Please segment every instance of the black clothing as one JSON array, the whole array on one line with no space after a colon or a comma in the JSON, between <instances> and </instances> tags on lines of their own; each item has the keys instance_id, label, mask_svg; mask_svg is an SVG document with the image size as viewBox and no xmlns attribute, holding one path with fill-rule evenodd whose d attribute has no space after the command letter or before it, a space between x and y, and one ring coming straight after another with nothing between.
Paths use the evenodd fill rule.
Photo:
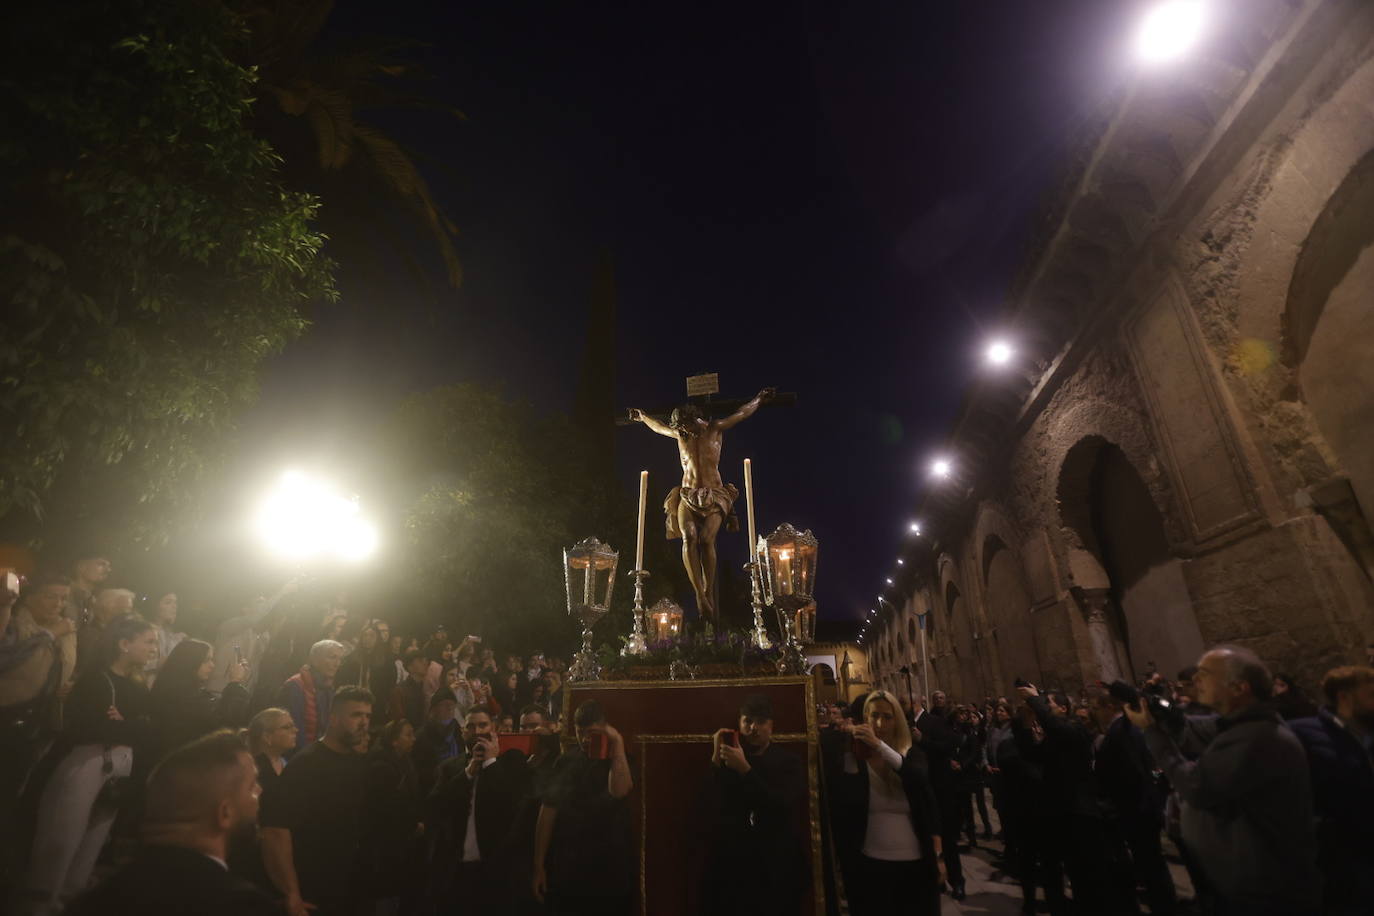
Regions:
<instances>
[{"instance_id":1,"label":"black clothing","mask_svg":"<svg viewBox=\"0 0 1374 916\"><path fill-rule=\"evenodd\" d=\"M591 759L579 747L559 757L542 803L557 811L553 834L545 864L550 895L556 903L552 912L582 912L594 899L612 902L630 899L637 866L631 836L631 816L627 798L613 798L607 790L611 761Z\"/></svg>"},{"instance_id":2,"label":"black clothing","mask_svg":"<svg viewBox=\"0 0 1374 916\"><path fill-rule=\"evenodd\" d=\"M911 862L880 862L862 854L868 827L871 772L867 761L859 761L851 754L852 740L848 733L838 732L822 736L821 748L835 849L852 913L856 916L902 912L938 913L937 870L933 839L943 833L940 807L932 789L927 760L921 748L913 746L904 757L898 775L911 812L911 824L924 856ZM885 908L891 900L907 901L902 907ZM880 758L874 758L876 766L889 766ZM893 886L883 882L899 881L908 882Z\"/></svg>"},{"instance_id":3,"label":"black clothing","mask_svg":"<svg viewBox=\"0 0 1374 916\"><path fill-rule=\"evenodd\" d=\"M1037 886L1044 888L1050 912L1056 916L1068 911L1064 892L1062 850L1051 844L1050 835L1054 812L1045 792L1043 769L1043 743L1036 743L1030 730L1018 718L1012 721L1012 736L1002 741L997 748L998 765L1002 772L1002 785L1005 803L1010 814L1004 825L1008 835L1008 847L1016 850L1015 868L1022 888L1023 901L1026 907L1033 907Z\"/></svg>"},{"instance_id":4,"label":"black clothing","mask_svg":"<svg viewBox=\"0 0 1374 916\"><path fill-rule=\"evenodd\" d=\"M338 908L353 900L361 842L361 813L367 762L361 754L336 752L319 741L298 752L262 797L259 821L263 828L283 828L291 831L294 862L302 898L323 908Z\"/></svg>"},{"instance_id":5,"label":"black clothing","mask_svg":"<svg viewBox=\"0 0 1374 916\"><path fill-rule=\"evenodd\" d=\"M386 700L396 685L396 672L395 661L388 651L379 648L373 650L357 649L343 661L334 680L339 686L350 685L363 687L372 691L377 700L374 706L374 728L386 724Z\"/></svg>"},{"instance_id":6,"label":"black clothing","mask_svg":"<svg viewBox=\"0 0 1374 916\"><path fill-rule=\"evenodd\" d=\"M709 847L710 853L705 890L706 912L758 916L796 913L804 887L806 863L796 815L797 807L806 797L807 785L803 762L796 754L771 744L760 754L752 754L748 745L743 745L750 770L742 775L724 766L712 765L708 775L713 818Z\"/></svg>"},{"instance_id":7,"label":"black clothing","mask_svg":"<svg viewBox=\"0 0 1374 916\"><path fill-rule=\"evenodd\" d=\"M90 744L131 746L137 748L145 745L149 734L149 690L142 683L119 675L107 669L95 669L80 676L63 705L64 739L69 746ZM120 711L122 720L111 719L107 712L112 705Z\"/></svg>"},{"instance_id":8,"label":"black clothing","mask_svg":"<svg viewBox=\"0 0 1374 916\"><path fill-rule=\"evenodd\" d=\"M230 682L226 685L222 694L218 696L202 688L196 688L188 693L172 695L154 689L150 696L150 711L152 734L148 751L143 757L142 764L147 771L170 752L219 728L239 729L247 723L249 695L244 685Z\"/></svg>"},{"instance_id":9,"label":"black clothing","mask_svg":"<svg viewBox=\"0 0 1374 916\"><path fill-rule=\"evenodd\" d=\"M872 913L882 916L939 916L941 903L938 882L938 871L933 856L911 861L891 861L877 860L859 853L852 877L847 875L845 888L850 906L849 912L855 916Z\"/></svg>"},{"instance_id":10,"label":"black clothing","mask_svg":"<svg viewBox=\"0 0 1374 916\"><path fill-rule=\"evenodd\" d=\"M1329 708L1323 707L1316 717L1291 721L1289 726L1300 740L1306 752L1313 789L1313 804L1317 820L1318 864L1323 876L1323 901L1326 912L1370 914L1374 912L1374 788L1374 768L1369 747L1337 719Z\"/></svg>"},{"instance_id":11,"label":"black clothing","mask_svg":"<svg viewBox=\"0 0 1374 916\"><path fill-rule=\"evenodd\" d=\"M1095 771L1099 791L1110 813L1110 820L1116 844L1129 850L1134 874L1123 876L1125 881L1144 883L1152 915L1172 913L1176 905L1176 891L1162 854L1160 835L1163 828L1164 795L1153 774L1153 762L1145 745L1143 733L1122 714L1109 725L1096 752Z\"/></svg>"},{"instance_id":12,"label":"black clothing","mask_svg":"<svg viewBox=\"0 0 1374 916\"><path fill-rule=\"evenodd\" d=\"M422 725L416 726L416 741L411 754L417 776L420 798L427 798L438 782L440 765L451 760L457 760L461 763L465 756L463 745L456 720L443 724L421 718Z\"/></svg>"},{"instance_id":13,"label":"black clothing","mask_svg":"<svg viewBox=\"0 0 1374 916\"><path fill-rule=\"evenodd\" d=\"M367 756L362 819L362 838L360 850L360 875L362 895L374 899L400 897L418 883L422 844L416 830L422 819L417 777L411 759L386 748L378 748Z\"/></svg>"},{"instance_id":14,"label":"black clothing","mask_svg":"<svg viewBox=\"0 0 1374 916\"><path fill-rule=\"evenodd\" d=\"M963 884L962 865L958 849L960 818L960 797L956 787L955 774L950 764L957 750L958 742L941 708L918 712L915 728L921 735L918 745L926 757L930 782L938 807L947 880L952 888L960 888Z\"/></svg>"},{"instance_id":15,"label":"black clothing","mask_svg":"<svg viewBox=\"0 0 1374 916\"><path fill-rule=\"evenodd\" d=\"M147 846L142 848L134 862L121 869L97 887L76 899L64 912L68 916L107 916L119 913L135 913L141 916L181 916L190 912L200 916L280 916L280 906L259 888L232 874L217 862L197 850L170 846Z\"/></svg>"},{"instance_id":16,"label":"black clothing","mask_svg":"<svg viewBox=\"0 0 1374 916\"><path fill-rule=\"evenodd\" d=\"M419 732L426 722L427 716L427 705L422 682L408 675L403 681L395 686L388 696L387 708L388 722L404 718Z\"/></svg>"},{"instance_id":17,"label":"black clothing","mask_svg":"<svg viewBox=\"0 0 1374 916\"><path fill-rule=\"evenodd\" d=\"M507 863L511 858L515 843L519 809L531 792L532 774L521 751L509 750L497 757L496 762L480 769L475 779L476 838L481 859L490 863ZM474 805L474 781L464 769L435 790L434 810L440 815L451 819L452 834L456 839L460 859Z\"/></svg>"},{"instance_id":18,"label":"black clothing","mask_svg":"<svg viewBox=\"0 0 1374 916\"><path fill-rule=\"evenodd\" d=\"M1280 716L1284 720L1288 722L1298 719L1315 717L1318 713L1317 706L1308 699L1298 687L1291 687L1287 692L1273 697L1269 704Z\"/></svg>"}]
</instances>

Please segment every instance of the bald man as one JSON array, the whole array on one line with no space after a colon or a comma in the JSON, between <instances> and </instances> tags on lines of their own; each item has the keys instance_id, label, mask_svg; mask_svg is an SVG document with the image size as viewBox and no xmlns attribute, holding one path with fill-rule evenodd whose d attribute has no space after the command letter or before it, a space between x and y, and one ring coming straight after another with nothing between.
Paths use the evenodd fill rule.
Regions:
<instances>
[{"instance_id":1,"label":"bald man","mask_svg":"<svg viewBox=\"0 0 1374 916\"><path fill-rule=\"evenodd\" d=\"M198 916L280 916L280 907L257 887L229 873L226 862L229 839L255 827L259 792L256 765L240 738L226 730L203 737L173 752L154 769L148 784L143 846L137 859L65 909L66 916L90 916L124 912L150 916L194 913Z\"/></svg>"}]
</instances>

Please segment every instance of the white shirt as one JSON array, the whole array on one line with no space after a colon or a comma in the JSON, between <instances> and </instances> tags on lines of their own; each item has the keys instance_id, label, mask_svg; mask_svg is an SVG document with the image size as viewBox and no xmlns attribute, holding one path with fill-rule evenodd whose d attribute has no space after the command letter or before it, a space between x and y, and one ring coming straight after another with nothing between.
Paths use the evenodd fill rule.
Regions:
<instances>
[{"instance_id":1,"label":"white shirt","mask_svg":"<svg viewBox=\"0 0 1374 916\"><path fill-rule=\"evenodd\" d=\"M900 770L903 760L901 754L881 741L873 757L868 761L869 807L867 826L862 852L867 857L883 861L912 861L922 858L923 850L912 826L910 805L900 780L889 784L880 773L884 766L894 772ZM857 773L859 763L852 753L846 753L845 772Z\"/></svg>"},{"instance_id":2,"label":"white shirt","mask_svg":"<svg viewBox=\"0 0 1374 916\"><path fill-rule=\"evenodd\" d=\"M472 862L481 860L480 850L478 845L476 827L476 795L478 782L482 771L497 762L497 758L493 757L483 761L482 765L477 775L472 781L471 797L462 857L461 862Z\"/></svg>"}]
</instances>

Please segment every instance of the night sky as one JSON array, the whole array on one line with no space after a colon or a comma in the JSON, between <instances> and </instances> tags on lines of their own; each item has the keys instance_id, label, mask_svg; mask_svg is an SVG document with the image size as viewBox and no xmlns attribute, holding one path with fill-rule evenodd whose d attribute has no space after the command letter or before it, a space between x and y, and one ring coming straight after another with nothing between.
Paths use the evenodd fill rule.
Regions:
<instances>
[{"instance_id":1,"label":"night sky","mask_svg":"<svg viewBox=\"0 0 1374 916\"><path fill-rule=\"evenodd\" d=\"M596 265L609 251L617 281L616 406L662 407L682 399L685 375L719 371L724 395L750 395L767 384L798 393L798 407L768 409L727 436L722 472L742 489L741 460L754 457L761 532L785 520L814 530L821 542L818 598L823 618L859 621L892 568L937 452L977 371L980 345L995 332L1026 243L1083 125L1119 77L1110 66L1133 5L1099 0L971 0L893 4L761 3L704 4L428 3L393 0L385 4L339 3L326 36L331 41L378 35L425 42L414 54L432 75L424 92L467 113L468 121L415 111L372 119L413 149L440 203L458 225L466 278L461 290L444 289L438 261L421 237L409 243L432 277L418 278L383 252L384 270L340 265L341 305L321 313L314 331L274 362L247 428L265 467L315 451L341 461L404 392L475 379L554 411L572 408L584 344L588 297ZM618 431L617 474L631 493L639 467L651 470L651 537L662 531L657 505L679 476L674 445L639 427ZM723 534L722 561L742 565L747 555L742 535Z\"/></svg>"}]
</instances>

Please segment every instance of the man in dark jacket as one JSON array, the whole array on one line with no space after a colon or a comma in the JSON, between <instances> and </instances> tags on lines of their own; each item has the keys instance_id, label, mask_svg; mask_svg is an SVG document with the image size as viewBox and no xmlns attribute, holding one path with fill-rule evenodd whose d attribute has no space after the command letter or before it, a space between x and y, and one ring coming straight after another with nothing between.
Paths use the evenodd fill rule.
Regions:
<instances>
[{"instance_id":1,"label":"man in dark jacket","mask_svg":"<svg viewBox=\"0 0 1374 916\"><path fill-rule=\"evenodd\" d=\"M961 819L960 800L956 787L957 775L952 765L957 746L957 740L947 713L945 692L937 690L932 695L932 708L918 712L912 733L913 739L927 758L931 786L937 802L942 832L942 849L951 895L955 900L965 899L965 885L958 846Z\"/></svg>"},{"instance_id":2,"label":"man in dark jacket","mask_svg":"<svg viewBox=\"0 0 1374 916\"><path fill-rule=\"evenodd\" d=\"M1104 733L1095 756L1095 772L1100 793L1110 812L1110 826L1114 834L1115 846L1128 850L1135 875L1125 878L1132 889L1137 881L1144 886L1152 916L1172 913L1176 906L1176 891L1161 850L1161 834L1163 827L1164 794L1154 778L1153 764L1145 745L1143 733L1124 716L1122 697L1129 697L1135 690L1119 681L1110 691L1097 688L1090 690L1093 716ZM1134 911L1134 901L1127 899L1127 908Z\"/></svg>"},{"instance_id":3,"label":"man in dark jacket","mask_svg":"<svg viewBox=\"0 0 1374 916\"><path fill-rule=\"evenodd\" d=\"M1317 818L1318 864L1323 877L1323 912L1339 916L1374 915L1374 787L1374 764L1371 760L1371 740L1374 736L1374 668L1357 666L1335 668L1326 674L1322 686L1327 702L1314 717L1294 720L1289 724L1305 748L1311 773L1314 806Z\"/></svg>"},{"instance_id":4,"label":"man in dark jacket","mask_svg":"<svg viewBox=\"0 0 1374 916\"><path fill-rule=\"evenodd\" d=\"M760 915L797 913L805 872L804 850L795 828L797 807L806 796L807 785L801 757L772 743L773 711L767 695L756 694L746 697L739 711L738 731L722 729L714 735L709 794L713 801L709 872L706 883L707 913Z\"/></svg>"},{"instance_id":5,"label":"man in dark jacket","mask_svg":"<svg viewBox=\"0 0 1374 916\"><path fill-rule=\"evenodd\" d=\"M1042 696L1034 685L1016 687L1045 733L1041 746L1044 785L1049 814L1045 822L1048 857L1062 860L1071 884L1076 908L1085 913L1103 914L1114 911L1108 904L1104 872L1106 865L1104 834L1092 773L1093 757L1092 736L1071 712L1070 700L1061 691L1054 691Z\"/></svg>"},{"instance_id":6,"label":"man in dark jacket","mask_svg":"<svg viewBox=\"0 0 1374 916\"><path fill-rule=\"evenodd\" d=\"M1217 735L1195 763L1186 760L1174 740L1157 724L1145 704L1125 707L1128 718L1145 732L1147 746L1182 800L1182 829L1185 842L1209 878L1225 911L1260 916L1301 916L1318 913L1320 881L1317 869L1311 788L1304 747L1267 704L1272 682L1267 668L1252 651L1226 645L1206 652L1200 659L1194 681L1199 700L1218 712Z\"/></svg>"},{"instance_id":7,"label":"man in dark jacket","mask_svg":"<svg viewBox=\"0 0 1374 916\"><path fill-rule=\"evenodd\" d=\"M501 755L492 719L486 708L474 707L466 716L463 735L467 753L467 765L451 779L435 788L431 802L435 815L448 820L458 863L452 893L463 897L466 906L478 913L504 913L512 910L515 893L513 855L516 849L518 817L522 805L531 792L532 776L523 753L515 748Z\"/></svg>"},{"instance_id":8,"label":"man in dark jacket","mask_svg":"<svg viewBox=\"0 0 1374 916\"><path fill-rule=\"evenodd\" d=\"M225 862L231 836L254 828L258 806L257 768L241 739L226 730L203 737L173 752L154 769L148 786L144 824L144 844L135 861L80 898L65 911L70 916L103 916L120 912L152 916L192 913L202 916L264 916L282 913L278 905L254 885L229 873Z\"/></svg>"}]
</instances>

